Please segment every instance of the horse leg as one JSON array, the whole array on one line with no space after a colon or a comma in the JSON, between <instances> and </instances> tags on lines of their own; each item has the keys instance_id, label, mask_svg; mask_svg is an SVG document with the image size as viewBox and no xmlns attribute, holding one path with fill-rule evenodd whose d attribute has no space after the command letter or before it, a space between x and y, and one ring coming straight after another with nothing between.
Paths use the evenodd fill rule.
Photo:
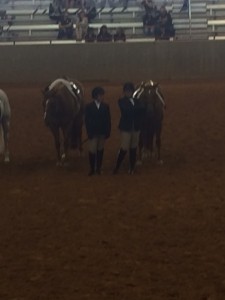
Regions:
<instances>
[{"instance_id":1,"label":"horse leg","mask_svg":"<svg viewBox=\"0 0 225 300\"><path fill-rule=\"evenodd\" d=\"M57 160L57 165L61 165L61 161L60 146L60 132L58 127L56 128L51 128L52 133L54 138L55 148L56 148Z\"/></svg>"},{"instance_id":2,"label":"horse leg","mask_svg":"<svg viewBox=\"0 0 225 300\"><path fill-rule=\"evenodd\" d=\"M78 122L77 127L77 133L78 147L80 156L83 156L83 151L82 136L82 130L83 124L82 115L81 118Z\"/></svg>"},{"instance_id":3,"label":"horse leg","mask_svg":"<svg viewBox=\"0 0 225 300\"><path fill-rule=\"evenodd\" d=\"M79 152L79 154L81 157L83 153L82 140L82 133L83 119L82 115L78 115L74 121L73 122L72 128L71 131L71 144L72 148L76 149L77 148Z\"/></svg>"},{"instance_id":4,"label":"horse leg","mask_svg":"<svg viewBox=\"0 0 225 300\"><path fill-rule=\"evenodd\" d=\"M9 148L8 146L9 138L9 134L10 122L7 118L7 120L3 120L2 125L3 130L4 146L4 162L6 163L10 162Z\"/></svg>"},{"instance_id":5,"label":"horse leg","mask_svg":"<svg viewBox=\"0 0 225 300\"><path fill-rule=\"evenodd\" d=\"M164 163L163 162L161 159L161 125L156 131L156 139L157 155L157 159L160 164Z\"/></svg>"},{"instance_id":6,"label":"horse leg","mask_svg":"<svg viewBox=\"0 0 225 300\"><path fill-rule=\"evenodd\" d=\"M70 136L71 128L67 129L69 128L64 128L62 129L64 141L64 151L61 158L62 158L63 163L65 163L67 161L68 157L69 144L70 140Z\"/></svg>"},{"instance_id":7,"label":"horse leg","mask_svg":"<svg viewBox=\"0 0 225 300\"><path fill-rule=\"evenodd\" d=\"M154 129L152 125L148 129L146 141L146 147L148 154L148 158L149 156L152 160L153 154L153 150L155 149L153 149L154 133Z\"/></svg>"},{"instance_id":8,"label":"horse leg","mask_svg":"<svg viewBox=\"0 0 225 300\"><path fill-rule=\"evenodd\" d=\"M143 132L141 131L139 136L138 151L138 159L137 164L140 165L142 164L142 159L143 143Z\"/></svg>"}]
</instances>

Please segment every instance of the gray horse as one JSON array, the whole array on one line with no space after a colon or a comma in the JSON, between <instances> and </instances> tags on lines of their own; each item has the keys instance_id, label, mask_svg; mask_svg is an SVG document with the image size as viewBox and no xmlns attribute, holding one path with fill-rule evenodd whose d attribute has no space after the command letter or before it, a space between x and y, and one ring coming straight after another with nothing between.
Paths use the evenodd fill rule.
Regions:
<instances>
[{"instance_id":1,"label":"gray horse","mask_svg":"<svg viewBox=\"0 0 225 300\"><path fill-rule=\"evenodd\" d=\"M45 123L50 129L52 133L54 138L57 155L57 164L60 165L66 161L69 147L75 148L79 148L80 152L82 151L82 141L81 143L82 133L83 117L84 105L83 96L84 94L82 85L78 81L74 82L68 80L63 78L59 78L54 81L48 86L47 86L43 92L44 98L43 104L44 108L44 119ZM62 131L63 137L63 146L61 150L60 142L60 130Z\"/></svg>"}]
</instances>

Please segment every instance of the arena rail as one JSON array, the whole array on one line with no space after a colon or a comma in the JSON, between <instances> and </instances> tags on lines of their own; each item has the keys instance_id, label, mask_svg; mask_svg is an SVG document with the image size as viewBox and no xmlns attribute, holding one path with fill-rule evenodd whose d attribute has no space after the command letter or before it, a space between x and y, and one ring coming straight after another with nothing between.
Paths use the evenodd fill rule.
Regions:
<instances>
[{"instance_id":1,"label":"arena rail","mask_svg":"<svg viewBox=\"0 0 225 300\"><path fill-rule=\"evenodd\" d=\"M214 11L218 11L222 10L221 11L225 10L225 4L207 4L207 10L209 10L211 16L212 16Z\"/></svg>"},{"instance_id":2,"label":"arena rail","mask_svg":"<svg viewBox=\"0 0 225 300\"><path fill-rule=\"evenodd\" d=\"M222 40L225 39L225 19L219 19L221 20L215 19L217 20L208 20L208 26L212 27L212 31L209 36L209 40L210 39ZM221 29L219 32L215 29L219 26L222 27L222 31Z\"/></svg>"},{"instance_id":3,"label":"arena rail","mask_svg":"<svg viewBox=\"0 0 225 300\"><path fill-rule=\"evenodd\" d=\"M3 28L3 32L9 32L7 31L14 32L19 32L24 31L29 32L29 36L33 35L32 34L32 31L57 31L59 27L58 26L57 24L28 24L26 25L15 25L9 26L11 27L6 26ZM134 35L137 28L143 28L143 23L141 22L128 22L126 23L93 23L92 22L91 27L95 29L100 30L101 26L105 25L110 29L115 29L119 27L123 27L124 29L128 29L128 28L132 29ZM74 29L76 27L75 23L74 25Z\"/></svg>"},{"instance_id":4,"label":"arena rail","mask_svg":"<svg viewBox=\"0 0 225 300\"><path fill-rule=\"evenodd\" d=\"M15 40L9 41L5 41L0 43L0 46L13 46L22 45L26 46L33 45L65 45L86 44L86 43L83 39L82 41L70 40L52 40L48 39L50 40L37 40L23 41ZM156 42L155 38L133 38L132 39L128 39L127 38L126 43L151 43ZM171 42L175 40L172 38L169 39L170 43ZM118 43L116 42L111 42L114 43Z\"/></svg>"}]
</instances>

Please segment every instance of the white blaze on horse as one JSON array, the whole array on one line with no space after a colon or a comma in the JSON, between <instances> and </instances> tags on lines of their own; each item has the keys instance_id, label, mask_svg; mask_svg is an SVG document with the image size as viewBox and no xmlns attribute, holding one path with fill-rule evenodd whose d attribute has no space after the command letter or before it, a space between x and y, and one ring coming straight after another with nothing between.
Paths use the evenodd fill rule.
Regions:
<instances>
[{"instance_id":1,"label":"white blaze on horse","mask_svg":"<svg viewBox=\"0 0 225 300\"><path fill-rule=\"evenodd\" d=\"M11 110L8 98L6 94L3 90L0 89L0 154L3 154L4 158L4 162L6 162L6 163L10 161L8 144L9 140L10 118L11 120Z\"/></svg>"},{"instance_id":2,"label":"white blaze on horse","mask_svg":"<svg viewBox=\"0 0 225 300\"><path fill-rule=\"evenodd\" d=\"M59 78L54 81L49 85L45 89L43 92L44 98L43 104L44 108L44 119L45 123L50 129L52 133L54 138L57 155L57 164L60 165L67 160L68 152L68 148L78 148L82 153L82 127L83 123L84 101L84 91L82 85L77 81L73 82L67 79ZM61 148L60 137L60 131L62 132L63 138L63 145Z\"/></svg>"},{"instance_id":3,"label":"white blaze on horse","mask_svg":"<svg viewBox=\"0 0 225 300\"><path fill-rule=\"evenodd\" d=\"M164 111L166 106L164 97L161 91L158 83L154 83L151 79L138 85L133 95L134 98L138 99L142 102L144 109L144 113L141 131L140 135L139 146L140 160L153 156L154 140L156 145L157 151L157 159L159 163L162 163L161 156L161 136L163 119L164 115Z\"/></svg>"}]
</instances>

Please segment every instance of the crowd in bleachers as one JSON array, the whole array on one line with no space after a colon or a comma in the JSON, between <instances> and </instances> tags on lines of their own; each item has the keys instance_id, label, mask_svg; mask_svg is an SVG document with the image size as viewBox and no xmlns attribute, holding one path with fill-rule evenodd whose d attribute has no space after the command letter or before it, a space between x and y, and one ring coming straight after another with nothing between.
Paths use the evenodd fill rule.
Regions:
<instances>
[{"instance_id":1,"label":"crowd in bleachers","mask_svg":"<svg viewBox=\"0 0 225 300\"><path fill-rule=\"evenodd\" d=\"M144 34L147 36L154 37L157 39L169 39L170 37L174 37L175 33L175 31L173 25L172 18L170 14L166 9L164 5L162 5L159 10L152 0L145 0L142 2L145 9L145 13L143 17L143 26Z\"/></svg>"},{"instance_id":2,"label":"crowd in bleachers","mask_svg":"<svg viewBox=\"0 0 225 300\"><path fill-rule=\"evenodd\" d=\"M95 0L53 0L49 8L49 17L59 23L59 28L58 39L66 38L70 39L74 38L73 24L75 23L75 39L79 41L83 40L91 42L89 41L126 41L126 37L123 28L118 28L114 36L109 33L106 26L102 26L98 36L94 37L95 34L93 29L89 28L89 24L94 20L97 14L96 5ZM143 18L143 32L145 36L153 37L157 39L168 39L174 36L175 32L173 27L172 18L170 14L162 4L159 10L152 0L143 0L142 4L145 12ZM125 10L129 1L117 2L112 0L109 3L113 8L122 3ZM75 7L79 9L74 18L68 15L67 10ZM100 5L103 6L107 3L102 1Z\"/></svg>"},{"instance_id":3,"label":"crowd in bleachers","mask_svg":"<svg viewBox=\"0 0 225 300\"><path fill-rule=\"evenodd\" d=\"M130 0L53 0L49 6L48 12L49 18L57 24L58 24L58 30L57 39L76 39L78 42L83 40L89 42L100 41L104 42L115 41L126 42L126 35L123 28L119 26L118 27L115 32L109 32L107 26L107 22L101 27L99 32L95 31L96 29L92 28L91 25L94 21L99 11L104 8L106 4L113 10L117 7L121 7L121 13L127 9L128 1ZM157 39L168 39L174 36L174 30L171 16L164 6L158 8L152 0L144 0L140 3L143 8L143 35L147 37L153 37ZM3 14L4 12L0 16L1 19L5 19L9 17ZM0 35L3 30L3 26L0 26ZM12 22L8 19L9 25L9 30ZM77 8L71 12L71 8ZM121 18L121 25L123 22Z\"/></svg>"}]
</instances>

